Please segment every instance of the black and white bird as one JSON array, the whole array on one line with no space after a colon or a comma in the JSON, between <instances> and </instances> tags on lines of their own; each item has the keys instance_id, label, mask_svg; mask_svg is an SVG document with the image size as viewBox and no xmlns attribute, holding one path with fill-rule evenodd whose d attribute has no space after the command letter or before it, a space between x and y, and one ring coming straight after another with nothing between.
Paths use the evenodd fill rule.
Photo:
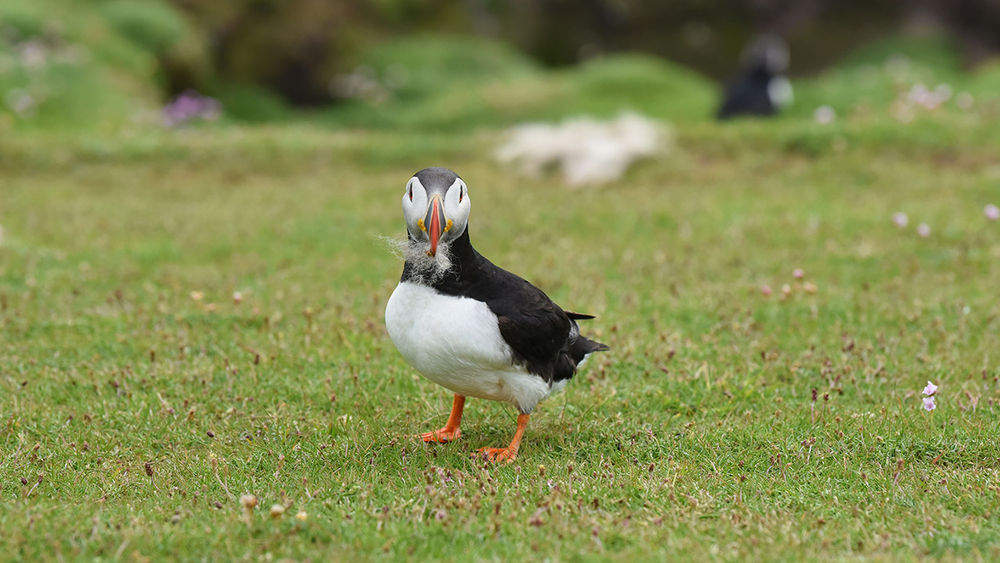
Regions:
<instances>
[{"instance_id":1,"label":"black and white bird","mask_svg":"<svg viewBox=\"0 0 1000 563\"><path fill-rule=\"evenodd\" d=\"M786 43L777 36L765 35L755 39L744 51L742 69L726 86L723 99L717 115L720 120L740 116L769 116L775 114L791 102L793 96L791 85L785 75L788 65L789 54Z\"/></svg>"},{"instance_id":2,"label":"black and white bird","mask_svg":"<svg viewBox=\"0 0 1000 563\"><path fill-rule=\"evenodd\" d=\"M516 433L507 448L482 448L477 452L494 461L514 461L529 417L538 403L564 386L591 353L608 348L581 335L576 321L594 317L564 311L533 284L492 264L472 247L467 226L471 207L467 184L454 172L445 168L427 168L416 173L407 183L402 202L408 236L403 273L386 306L385 317L388 334L405 359L423 375L455 393L451 414L444 428L420 435L425 442L448 442L461 436L460 425L466 396L510 402L519 410Z\"/></svg>"}]
</instances>

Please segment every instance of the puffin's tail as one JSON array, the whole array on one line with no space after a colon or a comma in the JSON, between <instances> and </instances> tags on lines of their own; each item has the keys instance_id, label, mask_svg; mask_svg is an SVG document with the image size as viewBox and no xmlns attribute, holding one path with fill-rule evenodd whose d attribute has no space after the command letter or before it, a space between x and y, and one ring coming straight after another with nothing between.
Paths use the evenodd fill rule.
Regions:
<instances>
[{"instance_id":1,"label":"puffin's tail","mask_svg":"<svg viewBox=\"0 0 1000 563\"><path fill-rule=\"evenodd\" d=\"M571 319L571 327L569 343L569 354L578 369L591 353L599 351L605 351L609 350L609 346L587 338L581 335L576 320L587 320L596 318L592 315L567 312L567 316Z\"/></svg>"},{"instance_id":2,"label":"puffin's tail","mask_svg":"<svg viewBox=\"0 0 1000 563\"><path fill-rule=\"evenodd\" d=\"M552 381L567 380L573 377L577 370L582 367L589 355L594 352L608 350L608 346L582 336L576 321L595 318L593 316L569 312L565 312L570 320L570 332L565 346L561 351L553 371Z\"/></svg>"},{"instance_id":3,"label":"puffin's tail","mask_svg":"<svg viewBox=\"0 0 1000 563\"><path fill-rule=\"evenodd\" d=\"M591 353L601 351L606 351L610 349L607 345L587 338L580 335L577 340L570 346L570 355L579 366Z\"/></svg>"}]
</instances>

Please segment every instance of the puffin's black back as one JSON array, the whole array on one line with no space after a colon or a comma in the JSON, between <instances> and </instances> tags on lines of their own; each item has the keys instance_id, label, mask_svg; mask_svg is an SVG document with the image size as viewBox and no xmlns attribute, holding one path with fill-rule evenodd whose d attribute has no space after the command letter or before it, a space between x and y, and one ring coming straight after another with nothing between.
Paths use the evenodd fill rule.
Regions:
<instances>
[{"instance_id":1,"label":"puffin's black back","mask_svg":"<svg viewBox=\"0 0 1000 563\"><path fill-rule=\"evenodd\" d=\"M775 77L762 66L754 69L747 71L731 80L725 90L724 98L718 112L718 119L726 119L740 115L748 115L767 116L775 114L777 109L772 102L768 90L770 81Z\"/></svg>"},{"instance_id":2,"label":"puffin's black back","mask_svg":"<svg viewBox=\"0 0 1000 563\"><path fill-rule=\"evenodd\" d=\"M608 349L604 345L580 336L576 320L594 317L565 312L539 289L520 277L494 265L472 248L467 229L450 247L452 266L444 275L434 279L430 286L440 293L471 298L484 302L497 317L500 333L514 352L516 361L525 365L528 370L550 383L571 378L580 362L588 353ZM401 280L426 284L408 261L404 266Z\"/></svg>"}]
</instances>

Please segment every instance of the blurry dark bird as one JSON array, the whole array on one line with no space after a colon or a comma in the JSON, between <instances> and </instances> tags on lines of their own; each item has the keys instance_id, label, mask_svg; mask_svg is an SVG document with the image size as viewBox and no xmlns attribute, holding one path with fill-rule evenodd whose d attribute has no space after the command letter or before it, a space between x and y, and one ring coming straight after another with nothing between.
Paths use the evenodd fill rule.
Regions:
<instances>
[{"instance_id":1,"label":"blurry dark bird","mask_svg":"<svg viewBox=\"0 0 1000 563\"><path fill-rule=\"evenodd\" d=\"M466 396L510 402L519 410L516 433L507 448L481 448L478 453L493 461L514 461L531 412L541 400L562 389L592 352L606 350L606 346L582 336L576 321L594 317L564 311L539 289L523 279L492 264L472 247L468 231L470 200L467 186L457 174L445 168L427 168L416 173L407 183L402 201L408 236L402 277L386 306L385 317L388 334L405 359L425 377L455 392L451 415L443 428L420 435L425 442L445 442L457 439Z\"/></svg>"},{"instance_id":2,"label":"blurry dark bird","mask_svg":"<svg viewBox=\"0 0 1000 563\"><path fill-rule=\"evenodd\" d=\"M720 120L738 116L770 116L775 114L792 100L792 88L785 74L787 69L789 56L787 47L784 41L778 37L766 35L757 38L743 51L741 71L727 83L722 103L716 115Z\"/></svg>"}]
</instances>

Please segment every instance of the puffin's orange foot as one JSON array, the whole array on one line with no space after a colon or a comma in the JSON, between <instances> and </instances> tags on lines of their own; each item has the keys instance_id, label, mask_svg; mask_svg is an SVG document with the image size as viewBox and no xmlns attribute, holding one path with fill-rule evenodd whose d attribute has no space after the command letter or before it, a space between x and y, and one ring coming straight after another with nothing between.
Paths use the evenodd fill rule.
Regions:
<instances>
[{"instance_id":1,"label":"puffin's orange foot","mask_svg":"<svg viewBox=\"0 0 1000 563\"><path fill-rule=\"evenodd\" d=\"M461 432L459 428L454 429L442 428L443 429L424 433L419 435L419 438L425 442L446 443L457 439L461 436Z\"/></svg>"},{"instance_id":2,"label":"puffin's orange foot","mask_svg":"<svg viewBox=\"0 0 1000 563\"><path fill-rule=\"evenodd\" d=\"M495 463L503 461L503 462L510 463L516 459L517 455L517 449L507 448L481 448L473 454L473 457L480 457Z\"/></svg>"}]
</instances>

